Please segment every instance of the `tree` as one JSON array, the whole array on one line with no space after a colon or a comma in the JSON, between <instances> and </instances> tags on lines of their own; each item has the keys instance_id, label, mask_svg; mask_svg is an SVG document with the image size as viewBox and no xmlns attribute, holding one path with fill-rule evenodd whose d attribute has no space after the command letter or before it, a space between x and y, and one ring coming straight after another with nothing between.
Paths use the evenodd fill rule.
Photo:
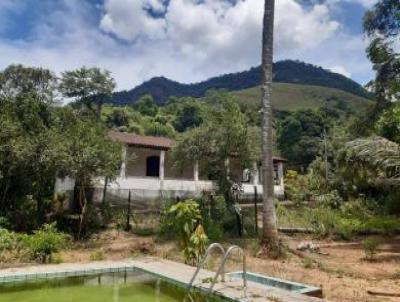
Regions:
<instances>
[{"instance_id":1,"label":"tree","mask_svg":"<svg viewBox=\"0 0 400 302\"><path fill-rule=\"evenodd\" d=\"M56 76L49 70L40 68L26 67L22 65L10 65L0 73L0 98L10 98L23 95L34 95L34 97L43 102L52 103L54 99L54 94L57 82Z\"/></svg>"},{"instance_id":2,"label":"tree","mask_svg":"<svg viewBox=\"0 0 400 302\"><path fill-rule=\"evenodd\" d=\"M397 0L379 0L371 10L367 11L364 17L364 31L368 37L372 40L367 50L368 57L371 61L376 72L376 77L371 85L377 97L377 102L373 117L375 119L380 112L390 106L391 102L399 100L400 88L400 56L395 50L400 37L400 2Z\"/></svg>"},{"instance_id":3,"label":"tree","mask_svg":"<svg viewBox=\"0 0 400 302\"><path fill-rule=\"evenodd\" d=\"M158 106L154 103L153 97L150 95L143 95L133 106L133 108L139 112L144 115L152 116L153 117L157 114L158 110Z\"/></svg>"},{"instance_id":4,"label":"tree","mask_svg":"<svg viewBox=\"0 0 400 302\"><path fill-rule=\"evenodd\" d=\"M63 153L59 132L55 130L54 107L52 106L55 81L55 77L50 71L39 68L32 68L19 65L11 65L0 73L0 164L0 215L6 216L15 222L16 229L26 229L27 225L34 226L44 222L44 199L51 195L54 187L55 174L60 164ZM30 206L35 205L35 209L29 210ZM37 217L33 215L36 211ZM30 200L26 197L30 195Z\"/></svg>"},{"instance_id":5,"label":"tree","mask_svg":"<svg viewBox=\"0 0 400 302\"><path fill-rule=\"evenodd\" d=\"M278 123L277 139L279 149L284 157L287 158L292 165L299 166L306 168L315 158L318 155L324 129L328 130L330 117L325 120L320 112L311 110L299 110L289 114Z\"/></svg>"},{"instance_id":6,"label":"tree","mask_svg":"<svg viewBox=\"0 0 400 302\"><path fill-rule=\"evenodd\" d=\"M400 148L399 144L378 136L374 136L374 137L358 139L348 142L345 149L345 160L354 167L358 165L364 166L372 172L376 178L384 178L399 181L400 177L399 166L400 168Z\"/></svg>"},{"instance_id":7,"label":"tree","mask_svg":"<svg viewBox=\"0 0 400 302\"><path fill-rule=\"evenodd\" d=\"M273 132L272 109L272 84L273 44L274 20L274 14L275 0L265 0L265 7L263 24L262 47L262 71L263 75L262 84L262 90L263 94L262 99L262 161L263 185L263 227L262 242L267 246L274 249L278 246L279 241L274 201L274 174L272 155L273 157Z\"/></svg>"},{"instance_id":8,"label":"tree","mask_svg":"<svg viewBox=\"0 0 400 302\"><path fill-rule=\"evenodd\" d=\"M10 66L4 71L0 72L0 216L8 218L15 230L30 231L45 222L54 218L53 204L54 184L57 175L66 175L76 178L78 187L85 188L90 185L91 177L104 175L110 178L117 173L121 154L119 144L106 140L106 130L100 122L92 117L85 117L68 107L60 107L54 106L54 99L55 79L52 73L46 70L19 66ZM86 200L82 197L82 208L85 208ZM81 216L82 223L85 217L84 212ZM86 193L81 191L82 196Z\"/></svg>"},{"instance_id":9,"label":"tree","mask_svg":"<svg viewBox=\"0 0 400 302\"><path fill-rule=\"evenodd\" d=\"M397 0L380 0L371 10L367 11L364 17L364 31L370 36L374 35L378 35L382 36L386 38L390 38L398 36L400 32L400 2Z\"/></svg>"},{"instance_id":10,"label":"tree","mask_svg":"<svg viewBox=\"0 0 400 302\"><path fill-rule=\"evenodd\" d=\"M229 205L232 205L234 201L231 195L231 188L234 181L227 168L226 164L226 160L233 157L239 160L243 168L251 166L251 162L256 161L259 157L259 150L260 148L254 128L248 127L248 120L230 94L219 92L215 92L210 99L206 99L206 103L211 102L204 115L204 122L199 127L189 130L178 137L177 142L172 150L172 157L175 163L176 168L180 168L188 164L193 164L196 160L202 164L203 173L208 175L217 182L220 194L224 196Z\"/></svg>"},{"instance_id":11,"label":"tree","mask_svg":"<svg viewBox=\"0 0 400 302\"><path fill-rule=\"evenodd\" d=\"M85 105L90 110L95 113L100 120L102 104L110 100L114 89L116 85L109 71L96 68L89 68L83 67L76 70L63 72L59 88L64 97L73 98L77 101L79 105Z\"/></svg>"},{"instance_id":12,"label":"tree","mask_svg":"<svg viewBox=\"0 0 400 302\"><path fill-rule=\"evenodd\" d=\"M400 121L400 105L396 104L398 105L393 106L387 110L382 113L379 117L375 125L375 129L378 135L383 137L396 143L400 144L400 127L399 129Z\"/></svg>"},{"instance_id":13,"label":"tree","mask_svg":"<svg viewBox=\"0 0 400 302\"><path fill-rule=\"evenodd\" d=\"M119 143L114 142L107 138L107 130L97 121L90 119L77 119L75 123L71 126L65 134L67 147L67 164L64 170L59 170L59 175L68 176L75 179L75 192L79 200L80 217L79 226L77 234L79 240L84 232L84 228L87 217L89 202L90 201L87 195L87 190L91 188L94 177L104 176L110 181L116 176L120 167L121 159L121 147Z\"/></svg>"},{"instance_id":14,"label":"tree","mask_svg":"<svg viewBox=\"0 0 400 302\"><path fill-rule=\"evenodd\" d=\"M203 120L202 112L203 110L203 103L195 99L189 98L182 98L184 99L179 99L175 101L170 101L167 106L166 111L172 113L175 117L173 123L174 128L179 132L183 132L187 130L192 128L197 127L202 124Z\"/></svg>"}]
</instances>

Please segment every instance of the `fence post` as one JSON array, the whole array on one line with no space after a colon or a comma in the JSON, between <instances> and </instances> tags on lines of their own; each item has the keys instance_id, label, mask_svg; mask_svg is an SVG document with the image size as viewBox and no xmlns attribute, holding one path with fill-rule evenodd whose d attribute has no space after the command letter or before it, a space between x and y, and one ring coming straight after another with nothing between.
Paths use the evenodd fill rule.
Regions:
<instances>
[{"instance_id":1,"label":"fence post","mask_svg":"<svg viewBox=\"0 0 400 302\"><path fill-rule=\"evenodd\" d=\"M128 197L127 214L126 231L129 231L131 229L130 224L131 208L131 190L129 190Z\"/></svg>"},{"instance_id":2,"label":"fence post","mask_svg":"<svg viewBox=\"0 0 400 302\"><path fill-rule=\"evenodd\" d=\"M102 205L102 209L103 213L101 214L104 214L105 207L106 201L107 188L108 184L108 177L105 177L103 191Z\"/></svg>"},{"instance_id":3,"label":"fence post","mask_svg":"<svg viewBox=\"0 0 400 302\"><path fill-rule=\"evenodd\" d=\"M255 223L255 233L258 234L258 209L257 205L258 199L257 186L254 186L254 207Z\"/></svg>"}]
</instances>

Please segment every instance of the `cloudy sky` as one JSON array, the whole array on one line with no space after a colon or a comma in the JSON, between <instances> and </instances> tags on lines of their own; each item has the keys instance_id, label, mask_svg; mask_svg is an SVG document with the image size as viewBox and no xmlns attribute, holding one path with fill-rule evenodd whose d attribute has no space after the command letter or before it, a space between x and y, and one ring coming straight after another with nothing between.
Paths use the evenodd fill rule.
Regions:
<instances>
[{"instance_id":1,"label":"cloudy sky","mask_svg":"<svg viewBox=\"0 0 400 302\"><path fill-rule=\"evenodd\" d=\"M97 66L110 70L117 81L118 89L128 89L154 76L165 76L184 83L194 82L225 73L245 70L260 63L261 31L263 0L0 0L0 69L14 63L46 67L58 72L83 66ZM361 21L365 10L372 6L376 0L276 0L275 59L296 59L322 66L348 76L361 83L366 83L373 75L370 65L365 55L365 42L362 35Z\"/></svg>"}]
</instances>

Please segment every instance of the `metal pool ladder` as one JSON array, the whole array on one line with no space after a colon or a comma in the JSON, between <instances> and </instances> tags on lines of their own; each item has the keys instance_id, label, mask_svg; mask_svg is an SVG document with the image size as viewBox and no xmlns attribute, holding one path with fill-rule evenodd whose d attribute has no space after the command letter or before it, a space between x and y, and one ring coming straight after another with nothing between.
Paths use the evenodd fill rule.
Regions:
<instances>
[{"instance_id":1,"label":"metal pool ladder","mask_svg":"<svg viewBox=\"0 0 400 302\"><path fill-rule=\"evenodd\" d=\"M226 253L224 247L219 243L214 243L210 244L206 251L204 256L201 262L200 261L195 272L191 279L189 284L188 287L188 292L190 292L190 291L193 286L194 282L202 267L204 267L205 264L209 255L212 250L217 248L222 254L224 257ZM222 275L222 279L224 282L224 275L223 268L221 273Z\"/></svg>"},{"instance_id":2,"label":"metal pool ladder","mask_svg":"<svg viewBox=\"0 0 400 302\"><path fill-rule=\"evenodd\" d=\"M243 268L243 275L242 273L243 283L244 297L246 297L247 282L246 275L247 270L246 263L246 257L243 249L236 245L230 246L226 251L222 245L218 243L212 243L208 247L204 256L202 260L198 265L196 270L192 277L188 286L188 291L184 301L188 299L192 302L194 302L190 294L190 290L192 289L194 282L200 271L206 262L209 255L212 250L217 248L224 255L218 269L213 279L210 287L208 291L209 295L211 293L214 287L218 280L218 277L221 275L222 282L225 282L225 264L228 258L234 250L238 250L242 256Z\"/></svg>"},{"instance_id":3,"label":"metal pool ladder","mask_svg":"<svg viewBox=\"0 0 400 302\"><path fill-rule=\"evenodd\" d=\"M224 275L224 267L226 262L232 251L237 250L241 253L242 257L243 266L243 270L242 274L243 282L244 297L246 297L247 281L246 277L247 273L246 262L246 256L243 250L243 249L236 245L232 245L234 246L229 247L227 251L225 253L218 270L215 275L212 282L210 287L208 293L211 293L215 285L218 280L219 275Z\"/></svg>"}]
</instances>

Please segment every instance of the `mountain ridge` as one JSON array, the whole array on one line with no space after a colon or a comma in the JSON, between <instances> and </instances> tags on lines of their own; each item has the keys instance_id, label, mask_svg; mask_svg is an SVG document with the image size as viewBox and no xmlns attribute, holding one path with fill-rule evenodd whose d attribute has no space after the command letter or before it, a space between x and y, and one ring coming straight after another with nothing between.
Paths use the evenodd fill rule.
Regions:
<instances>
[{"instance_id":1,"label":"mountain ridge","mask_svg":"<svg viewBox=\"0 0 400 302\"><path fill-rule=\"evenodd\" d=\"M202 97L209 89L225 89L231 91L237 91L255 87L260 85L262 76L261 66L257 66L241 72L226 74L211 78L197 83L185 84L175 81L162 76L154 77L130 90L117 92L113 94L112 103L120 105L133 104L142 96L146 94L151 94L158 105L162 105L166 103L171 96L180 97ZM298 61L288 60L274 62L274 72L273 79L275 83L288 83L320 86L339 89L364 98L371 98L370 93L365 90L360 84L342 75L322 68L314 65Z\"/></svg>"}]
</instances>

